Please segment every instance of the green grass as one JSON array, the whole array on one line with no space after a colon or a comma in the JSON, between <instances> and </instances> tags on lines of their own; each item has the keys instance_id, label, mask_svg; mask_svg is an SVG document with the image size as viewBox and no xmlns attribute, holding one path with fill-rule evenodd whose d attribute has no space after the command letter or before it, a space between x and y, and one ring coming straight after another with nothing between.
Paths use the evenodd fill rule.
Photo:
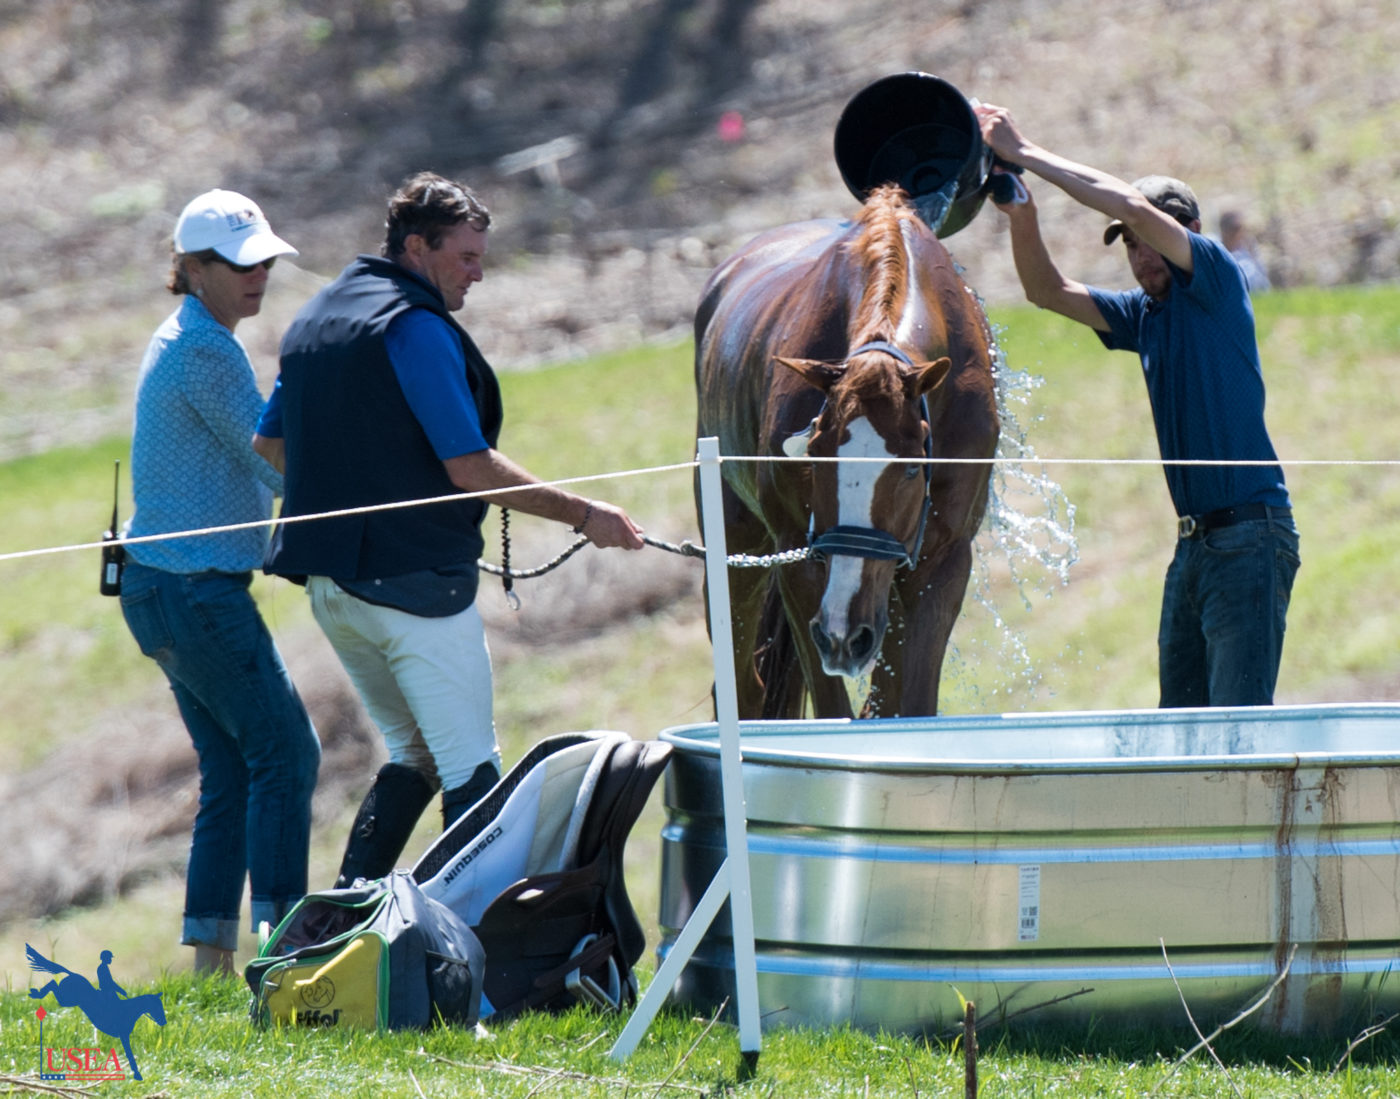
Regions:
<instances>
[{"instance_id":1,"label":"green grass","mask_svg":"<svg viewBox=\"0 0 1400 1099\"><path fill-rule=\"evenodd\" d=\"M122 1093L184 1095L493 1095L736 1094L788 1096L961 1095L961 1052L953 1043L847 1033L770 1032L757 1078L741 1085L734 1032L680 1015L663 1015L632 1062L620 1068L604 1056L621 1024L583 1013L504 1026L489 1043L452 1031L374 1037L253 1030L244 1018L245 995L237 984L199 984L167 972L188 963L173 946L180 882L164 878L108 906L4 930L0 961L15 975L26 939L66 959L114 948L121 978L167 988L170 1026L137 1030L149 1085L127 1085ZM1103 351L1092 334L1032 309L995 309L1011 368L1043 379L1010 411L1075 510L1078 560L1066 585L1040 567L1019 562L1020 589L984 534L981 592L997 615L970 599L955 633L943 708L948 712L1151 707L1156 702L1155 635L1161 577L1171 550L1173 519L1160 468L1055 464L1062 458L1153 458L1157 451L1136 359ZM1396 686L1395 638L1400 635L1400 586L1393 582L1394 547L1400 539L1400 472L1389 466L1287 464L1400 458L1400 286L1290 291L1257 299L1272 434L1286 468L1304 542L1278 696L1282 702L1378 697ZM115 602L96 595L97 552L89 551L0 562L6 597L0 617L0 759L12 773L59 749L100 760L102 714L128 700L163 694L157 675L128 639ZM497 716L508 763L537 737L576 728L621 728L639 736L708 716L710 667L698 597L586 635L497 660ZM681 344L503 377L508 420L501 447L544 478L585 477L688 461L694 448L690 350ZM1191 1035L1101 1026L988 1033L981 1044L984 1096L1148 1096ZM112 459L126 455L124 439L0 465L0 491L9 521L0 552L91 541L108 522ZM1330 1076L1345 1040L1281 1039L1250 1032L1222 1039L1221 1052L1243 1093L1254 1097L1395 1095L1396 1048L1386 1037L1361 1049L1353 1070ZM661 538L695 537L689 470L581 484L580 491L621 502ZM629 884L654 940L659 816L651 808L628 847ZM0 998L0 1027L13 1073L32 1072L33 1006L14 975L15 991ZM255 587L280 642L311 626L297 589L262 578ZM1171 1097L1230 1094L1219 1069L1199 1057L1157 1092ZM567 543L567 536L523 516L514 530L529 547ZM312 860L319 877L337 854L338 832ZM656 1087L684 1059L673 1081L690 1092ZM504 1063L526 1067L524 1076L482 1067ZM546 1077L554 1069L595 1079ZM1028 662L1008 657L1020 643Z\"/></svg>"},{"instance_id":2,"label":"green grass","mask_svg":"<svg viewBox=\"0 0 1400 1099\"><path fill-rule=\"evenodd\" d=\"M130 991L163 990L167 1021L164 1028L142 1018L131 1038L145 1081L102 1085L102 1094L220 1097L336 1096L340 1097L483 1096L744 1096L804 1099L964 1095L965 1064L960 1035L911 1037L850 1031L783 1029L765 1035L756 1074L747 1073L735 1031L708 1018L667 1010L661 1013L630 1060L620 1064L608 1056L624 1020L578 1009L561 1016L535 1016L488 1028L489 1038L449 1028L386 1033L253 1027L246 1018L247 992L241 982L178 975ZM1189 1030L1125 1030L1101 1023L1083 1028L984 1029L979 1036L978 1074L983 1096L1010 1099L1112 1096L1119 1099L1157 1094L1205 1099L1231 1094L1223 1072L1250 1098L1360 1099L1395 1095L1396 1041L1385 1035L1360 1047L1334 1076L1332 1067L1345 1057L1346 1039L1274 1038L1229 1032L1214 1042L1223 1070L1202 1053L1178 1068L1177 1059L1196 1041ZM38 1060L37 1004L18 990L0 995L0 1033L4 1033L8 1076L34 1076ZM44 1046L112 1048L114 1042L95 1035L77 1008L58 1008L47 999Z\"/></svg>"},{"instance_id":3,"label":"green grass","mask_svg":"<svg viewBox=\"0 0 1400 1099\"><path fill-rule=\"evenodd\" d=\"M507 414L500 447L543 476L564 477L648 468L692 460L694 452L694 392L690 345L650 346L575 363L501 376Z\"/></svg>"}]
</instances>

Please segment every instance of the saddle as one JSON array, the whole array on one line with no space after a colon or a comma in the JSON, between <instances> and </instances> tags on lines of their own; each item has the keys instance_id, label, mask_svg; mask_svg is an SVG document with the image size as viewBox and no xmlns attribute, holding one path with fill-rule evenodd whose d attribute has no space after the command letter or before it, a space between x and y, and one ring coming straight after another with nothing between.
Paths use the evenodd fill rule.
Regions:
<instances>
[{"instance_id":1,"label":"saddle","mask_svg":"<svg viewBox=\"0 0 1400 1099\"><path fill-rule=\"evenodd\" d=\"M655 741L636 741L619 732L556 735L541 742L424 853L411 872L425 894L447 907L471 926L486 953L482 1017L506 1018L530 1009L563 1010L580 1001L610 1011L636 1001L637 985L632 969L645 949L645 935L626 890L622 861L625 841L668 760L671 746Z\"/></svg>"},{"instance_id":2,"label":"saddle","mask_svg":"<svg viewBox=\"0 0 1400 1099\"><path fill-rule=\"evenodd\" d=\"M669 758L670 746L656 741L636 742L622 733L562 734L540 742L426 851L413 868L357 887L310 894L295 906L244 971L254 996L253 1019L322 1026L355 1025L378 1029L446 1023L473 1027L482 1018L506 1019L527 1010L560 1011L581 1002L612 1011L636 1001L634 966L645 949L645 935L626 891L622 862L624 843Z\"/></svg>"}]
</instances>

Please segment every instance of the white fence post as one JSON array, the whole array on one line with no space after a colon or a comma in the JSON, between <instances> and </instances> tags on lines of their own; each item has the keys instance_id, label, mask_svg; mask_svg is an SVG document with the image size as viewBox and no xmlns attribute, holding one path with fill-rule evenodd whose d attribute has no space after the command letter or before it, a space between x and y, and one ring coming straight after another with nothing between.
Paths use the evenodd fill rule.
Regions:
<instances>
[{"instance_id":1,"label":"white fence post","mask_svg":"<svg viewBox=\"0 0 1400 1099\"><path fill-rule=\"evenodd\" d=\"M727 855L609 1054L619 1061L632 1054L725 899L729 898L741 1053L756 1058L761 1046L756 959L737 702L726 545L723 518L721 464L717 437L699 439L698 454L716 704Z\"/></svg>"}]
</instances>

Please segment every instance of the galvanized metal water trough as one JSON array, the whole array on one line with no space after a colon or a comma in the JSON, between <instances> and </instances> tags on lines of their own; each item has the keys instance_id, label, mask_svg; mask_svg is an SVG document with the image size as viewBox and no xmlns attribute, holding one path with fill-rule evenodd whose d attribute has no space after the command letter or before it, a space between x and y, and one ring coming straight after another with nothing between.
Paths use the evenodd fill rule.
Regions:
<instances>
[{"instance_id":1,"label":"galvanized metal water trough","mask_svg":"<svg viewBox=\"0 0 1400 1099\"><path fill-rule=\"evenodd\" d=\"M834 1025L909 1032L940 1030L962 1019L959 995L975 1001L981 1018L1033 1008L1027 1020L1110 1018L1185 1024L1181 995L1201 1025L1228 1020L1258 997L1287 966L1289 973L1254 1019L1275 1030L1341 1031L1400 1008L1400 864L1400 705L1337 705L1222 710L1130 711L880 720L740 723L760 1001L766 1025ZM663 958L724 856L717 725L671 727L660 735L675 748L666 781L660 912ZM710 1009L734 990L727 910L720 914L672 992L676 1000Z\"/></svg>"}]
</instances>

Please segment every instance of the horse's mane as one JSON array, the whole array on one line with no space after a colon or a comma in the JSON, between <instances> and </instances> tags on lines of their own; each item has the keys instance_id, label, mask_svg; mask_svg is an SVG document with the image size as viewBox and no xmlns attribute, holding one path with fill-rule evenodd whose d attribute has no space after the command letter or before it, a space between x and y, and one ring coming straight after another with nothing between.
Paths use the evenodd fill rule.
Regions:
<instances>
[{"instance_id":1,"label":"horse's mane","mask_svg":"<svg viewBox=\"0 0 1400 1099\"><path fill-rule=\"evenodd\" d=\"M852 343L893 337L908 289L908 276L902 222L917 216L901 187L888 183L873 191L866 200L856 220L858 233L847 247L849 256L866 272L865 289L852 326Z\"/></svg>"},{"instance_id":2,"label":"horse's mane","mask_svg":"<svg viewBox=\"0 0 1400 1099\"><path fill-rule=\"evenodd\" d=\"M892 183L875 189L866 200L856 220L858 232L847 246L847 253L864 272L864 291L851 328L851 346L875 340L893 340L909 287L903 221L917 216L902 189ZM872 400L899 398L899 373L883 366L879 369L849 371L833 394L839 415L846 418Z\"/></svg>"}]
</instances>

